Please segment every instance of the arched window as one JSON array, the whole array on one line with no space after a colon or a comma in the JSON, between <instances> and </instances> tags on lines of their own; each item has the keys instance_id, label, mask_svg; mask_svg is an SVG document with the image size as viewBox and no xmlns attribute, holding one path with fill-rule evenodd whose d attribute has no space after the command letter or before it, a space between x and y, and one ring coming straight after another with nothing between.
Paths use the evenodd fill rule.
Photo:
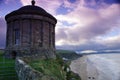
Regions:
<instances>
[{"instance_id":1,"label":"arched window","mask_svg":"<svg viewBox=\"0 0 120 80\"><path fill-rule=\"evenodd\" d=\"M40 21L40 27L39 25L40 31L39 33L40 35L39 47L42 47L43 45L43 23L44 22Z\"/></svg>"},{"instance_id":2,"label":"arched window","mask_svg":"<svg viewBox=\"0 0 120 80\"><path fill-rule=\"evenodd\" d=\"M20 30L19 29L15 29L15 43L16 45L20 44Z\"/></svg>"}]
</instances>

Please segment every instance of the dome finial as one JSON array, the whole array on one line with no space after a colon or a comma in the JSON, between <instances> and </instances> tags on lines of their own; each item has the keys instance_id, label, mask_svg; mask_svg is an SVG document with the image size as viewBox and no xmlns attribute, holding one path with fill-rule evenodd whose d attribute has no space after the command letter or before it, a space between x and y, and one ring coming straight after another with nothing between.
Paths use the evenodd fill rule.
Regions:
<instances>
[{"instance_id":1,"label":"dome finial","mask_svg":"<svg viewBox=\"0 0 120 80\"><path fill-rule=\"evenodd\" d=\"M31 2L33 7L35 5L35 1L33 0Z\"/></svg>"}]
</instances>

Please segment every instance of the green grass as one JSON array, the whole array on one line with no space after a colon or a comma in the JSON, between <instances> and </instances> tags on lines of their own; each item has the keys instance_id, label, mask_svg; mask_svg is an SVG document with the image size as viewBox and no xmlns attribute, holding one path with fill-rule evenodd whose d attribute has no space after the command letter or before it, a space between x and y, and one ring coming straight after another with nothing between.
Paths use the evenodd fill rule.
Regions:
<instances>
[{"instance_id":1,"label":"green grass","mask_svg":"<svg viewBox=\"0 0 120 80\"><path fill-rule=\"evenodd\" d=\"M3 57L3 51L0 51L0 80L18 80L15 70L14 65L15 67L15 60L11 59L7 59Z\"/></svg>"},{"instance_id":2,"label":"green grass","mask_svg":"<svg viewBox=\"0 0 120 80\"><path fill-rule=\"evenodd\" d=\"M56 50L57 55L61 56L63 59L63 57L69 59L69 60L73 60L79 58L81 56L77 54L76 53L75 51L67 50Z\"/></svg>"},{"instance_id":3,"label":"green grass","mask_svg":"<svg viewBox=\"0 0 120 80\"><path fill-rule=\"evenodd\" d=\"M56 60L52 59L47 59L45 60L33 61L28 64L31 66L36 70L41 72L45 75L47 75L55 79L56 80L65 80L65 78L66 72L62 70L62 67L61 66Z\"/></svg>"},{"instance_id":4,"label":"green grass","mask_svg":"<svg viewBox=\"0 0 120 80\"><path fill-rule=\"evenodd\" d=\"M69 63L65 63L59 55L58 54L56 59L46 59L34 60L28 63L32 68L44 74L45 75L47 75L51 77L55 80L81 80L79 76L74 73L70 71L69 72L65 71L67 70L68 67L69 69ZM64 65L64 69L62 68Z\"/></svg>"}]
</instances>

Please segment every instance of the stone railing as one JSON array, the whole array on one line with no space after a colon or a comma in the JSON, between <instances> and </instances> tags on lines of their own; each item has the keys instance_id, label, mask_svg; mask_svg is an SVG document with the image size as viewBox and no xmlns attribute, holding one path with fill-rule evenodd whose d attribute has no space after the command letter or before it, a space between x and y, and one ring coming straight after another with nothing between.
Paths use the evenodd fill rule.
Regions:
<instances>
[{"instance_id":1,"label":"stone railing","mask_svg":"<svg viewBox=\"0 0 120 80\"><path fill-rule=\"evenodd\" d=\"M44 74L40 72L35 70L27 64L24 60L24 58L16 58L15 68L18 75L19 80L55 80L49 76L45 75Z\"/></svg>"}]
</instances>

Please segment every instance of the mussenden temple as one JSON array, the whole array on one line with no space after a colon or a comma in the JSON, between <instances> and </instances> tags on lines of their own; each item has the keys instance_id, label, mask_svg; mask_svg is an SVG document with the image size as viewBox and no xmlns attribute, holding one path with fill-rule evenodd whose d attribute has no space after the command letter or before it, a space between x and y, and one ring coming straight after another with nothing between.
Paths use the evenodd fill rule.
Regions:
<instances>
[{"instance_id":1,"label":"mussenden temple","mask_svg":"<svg viewBox=\"0 0 120 80\"><path fill-rule=\"evenodd\" d=\"M35 5L35 1L33 0L31 5L24 6L19 9L12 12L6 15L5 17L7 24L7 28L6 45L6 50L5 52L8 56L8 54L12 57L28 55L32 55L39 54L39 56L49 58L55 58L55 26L57 22L56 18L55 18L50 14L40 7L36 6Z\"/></svg>"}]
</instances>

